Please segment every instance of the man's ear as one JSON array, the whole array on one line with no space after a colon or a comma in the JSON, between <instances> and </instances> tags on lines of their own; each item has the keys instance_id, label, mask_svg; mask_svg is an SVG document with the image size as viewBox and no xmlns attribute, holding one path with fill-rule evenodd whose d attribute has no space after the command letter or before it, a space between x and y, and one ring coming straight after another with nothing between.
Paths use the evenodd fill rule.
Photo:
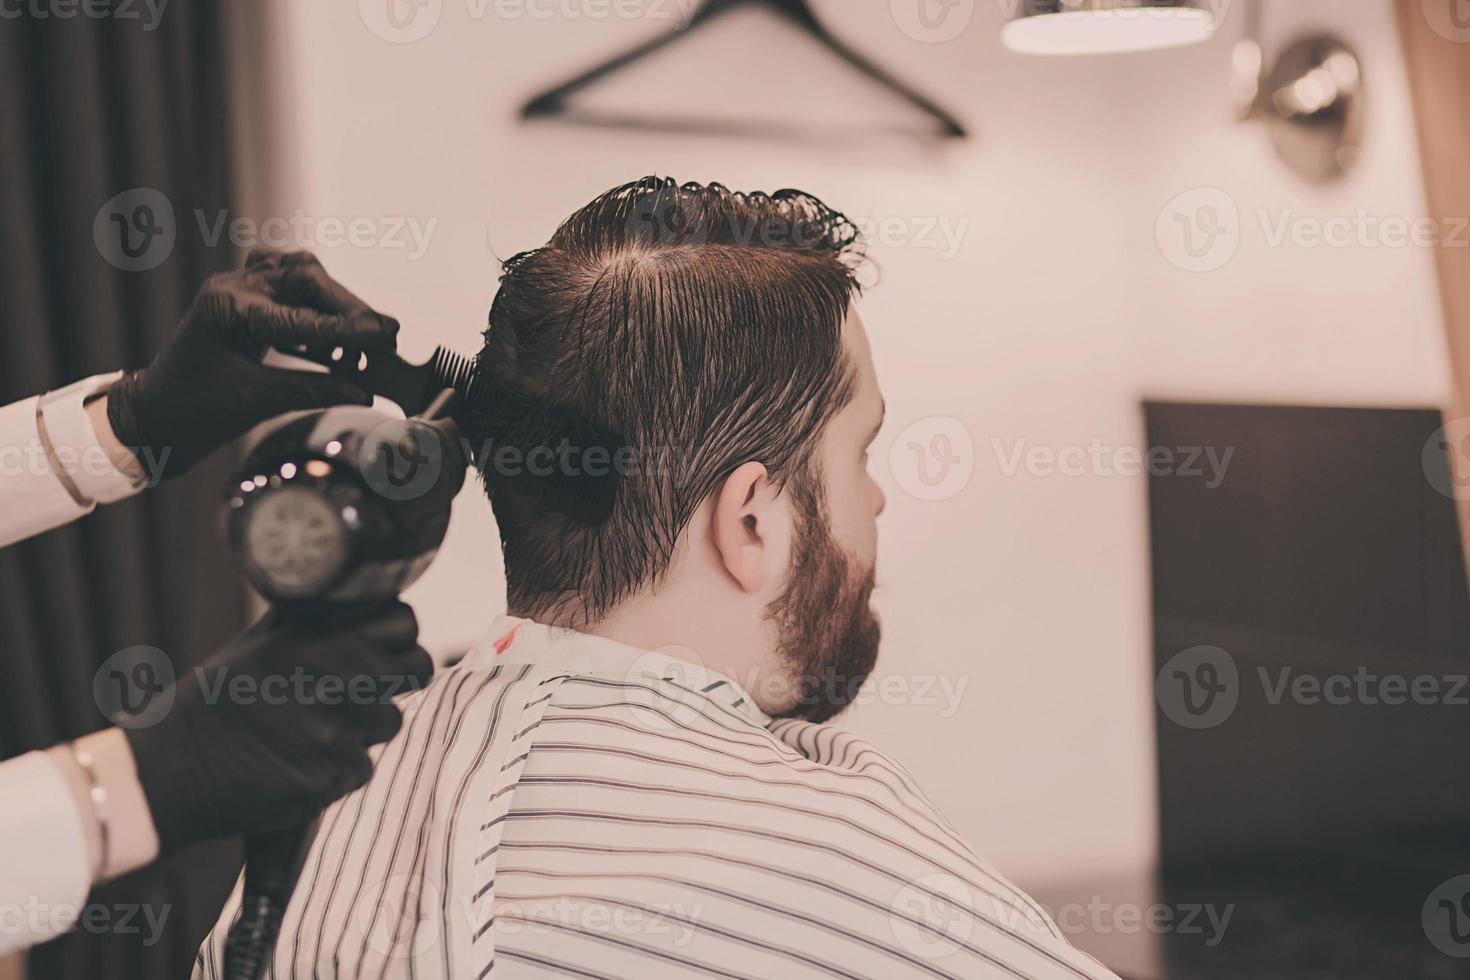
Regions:
<instances>
[{"instance_id":1,"label":"man's ear","mask_svg":"<svg viewBox=\"0 0 1470 980\"><path fill-rule=\"evenodd\" d=\"M743 464L726 479L716 494L711 529L713 543L727 572L745 592L757 592L764 587L778 557L775 553L785 535L780 529L779 507L774 507L781 489L772 482L763 463L752 461Z\"/></svg>"}]
</instances>

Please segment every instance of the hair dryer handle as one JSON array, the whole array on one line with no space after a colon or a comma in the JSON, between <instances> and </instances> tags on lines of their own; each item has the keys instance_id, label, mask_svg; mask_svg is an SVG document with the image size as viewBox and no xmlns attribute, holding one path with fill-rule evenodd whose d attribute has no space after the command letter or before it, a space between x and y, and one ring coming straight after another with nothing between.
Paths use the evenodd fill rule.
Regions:
<instances>
[{"instance_id":1,"label":"hair dryer handle","mask_svg":"<svg viewBox=\"0 0 1470 980\"><path fill-rule=\"evenodd\" d=\"M247 838L245 871L240 917L229 933L225 950L225 976L231 980L255 980L264 975L267 960L271 957L284 915L317 829L318 820L314 820L309 824Z\"/></svg>"}]
</instances>

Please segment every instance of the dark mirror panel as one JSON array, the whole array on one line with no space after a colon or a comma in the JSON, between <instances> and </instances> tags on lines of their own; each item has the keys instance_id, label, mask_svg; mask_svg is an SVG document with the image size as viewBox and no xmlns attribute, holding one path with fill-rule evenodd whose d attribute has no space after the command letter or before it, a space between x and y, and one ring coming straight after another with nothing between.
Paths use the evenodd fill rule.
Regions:
<instances>
[{"instance_id":1,"label":"dark mirror panel","mask_svg":"<svg viewBox=\"0 0 1470 980\"><path fill-rule=\"evenodd\" d=\"M1424 906L1437 885L1470 867L1470 690L1470 608L1453 500L1435 488L1449 485L1444 456L1425 452L1442 424L1436 411L1149 403L1145 408L1149 445L1209 447L1231 463L1217 486L1167 475L1150 479L1150 503L1163 887L1170 903L1205 902L1235 906L1235 922L1213 950L1171 942L1169 977L1433 977L1456 965L1425 942ZM1354 923L1355 951L1312 940L1313 924L1330 932Z\"/></svg>"}]
</instances>

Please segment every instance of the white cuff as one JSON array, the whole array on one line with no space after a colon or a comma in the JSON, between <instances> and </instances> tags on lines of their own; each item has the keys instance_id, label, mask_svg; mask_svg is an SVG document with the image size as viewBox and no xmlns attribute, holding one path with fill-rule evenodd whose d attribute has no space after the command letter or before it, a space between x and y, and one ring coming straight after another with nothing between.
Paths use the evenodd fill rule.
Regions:
<instances>
[{"instance_id":1,"label":"white cuff","mask_svg":"<svg viewBox=\"0 0 1470 980\"><path fill-rule=\"evenodd\" d=\"M93 503L109 503L134 495L146 484L146 478L133 478L117 469L107 450L100 443L84 406L90 397L103 391L121 376L121 371L88 378L41 396L38 409L57 463L82 498L78 503L84 506Z\"/></svg>"},{"instance_id":2,"label":"white cuff","mask_svg":"<svg viewBox=\"0 0 1470 980\"><path fill-rule=\"evenodd\" d=\"M0 797L8 802L0 810L0 866L5 870L0 885L0 907L6 914L0 921L0 955L38 943L65 932L76 924L92 884L82 815L78 811L71 791L51 760L40 752L33 752L0 764Z\"/></svg>"}]
</instances>

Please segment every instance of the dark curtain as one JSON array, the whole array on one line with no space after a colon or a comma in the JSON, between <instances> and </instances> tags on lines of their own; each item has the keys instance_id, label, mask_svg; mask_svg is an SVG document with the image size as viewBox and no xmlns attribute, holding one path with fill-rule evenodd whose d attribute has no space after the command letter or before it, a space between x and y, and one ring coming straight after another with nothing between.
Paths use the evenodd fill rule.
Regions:
<instances>
[{"instance_id":1,"label":"dark curtain","mask_svg":"<svg viewBox=\"0 0 1470 980\"><path fill-rule=\"evenodd\" d=\"M170 0L156 22L143 2L65 4L29 1L6 5L0 24L0 311L0 403L11 402L95 373L142 365L163 346L202 279L237 259L225 242L212 249L199 229L196 211L212 217L231 203L221 10L215 0ZM0 754L9 757L105 726L92 694L93 671L111 653L138 643L160 647L182 668L203 658L243 622L246 604L217 533L217 506L230 460L216 457L176 481L0 553ZM144 902L168 918L160 941L149 944L147 931L79 931L30 953L31 978L167 978L188 976L199 940L215 918L239 866L237 845L204 846L93 892L91 902L112 908ZM173 246L155 267L128 271L93 239L100 209L120 192L125 221L137 203L159 199L141 188L163 195L174 214L155 213L154 226L172 220ZM116 229L104 213L101 228Z\"/></svg>"}]
</instances>

